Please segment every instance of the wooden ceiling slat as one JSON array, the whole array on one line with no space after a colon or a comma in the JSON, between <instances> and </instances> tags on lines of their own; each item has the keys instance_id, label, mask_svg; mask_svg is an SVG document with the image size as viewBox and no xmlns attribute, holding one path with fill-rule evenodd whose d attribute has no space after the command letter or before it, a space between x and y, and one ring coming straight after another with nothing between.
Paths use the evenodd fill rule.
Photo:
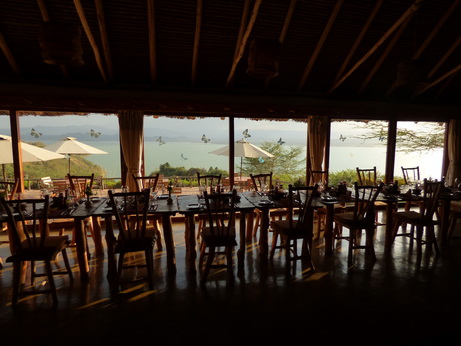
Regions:
<instances>
[{"instance_id":1,"label":"wooden ceiling slat","mask_svg":"<svg viewBox=\"0 0 461 346\"><path fill-rule=\"evenodd\" d=\"M108 81L108 77L103 65L100 53L89 25L83 8L80 0L74 0L74 4L83 27L87 37L90 43L98 68L105 83L109 82Z\"/></svg>"},{"instance_id":2,"label":"wooden ceiling slat","mask_svg":"<svg viewBox=\"0 0 461 346\"><path fill-rule=\"evenodd\" d=\"M2 50L10 66L14 72L17 77L21 76L21 71L18 64L5 39L4 35L0 31L0 47Z\"/></svg>"},{"instance_id":3,"label":"wooden ceiling slat","mask_svg":"<svg viewBox=\"0 0 461 346\"><path fill-rule=\"evenodd\" d=\"M203 1L201 0L197 0L196 19L195 31L194 42L193 54L192 63L191 84L194 86L196 83L197 65L199 49L200 41L200 36L202 20L203 5Z\"/></svg>"},{"instance_id":4,"label":"wooden ceiling slat","mask_svg":"<svg viewBox=\"0 0 461 346\"><path fill-rule=\"evenodd\" d=\"M105 17L104 9L103 5L102 0L95 0L96 11L97 15L100 32L101 41L102 43L105 60L109 81L111 81L114 79L112 63L107 31Z\"/></svg>"},{"instance_id":5,"label":"wooden ceiling slat","mask_svg":"<svg viewBox=\"0 0 461 346\"><path fill-rule=\"evenodd\" d=\"M334 8L324 29L322 34L306 67L304 71L301 79L298 85L298 90L302 89L312 69L323 46L333 25L340 10L345 0L338 0Z\"/></svg>"},{"instance_id":6,"label":"wooden ceiling slat","mask_svg":"<svg viewBox=\"0 0 461 346\"><path fill-rule=\"evenodd\" d=\"M452 44L448 50L431 70L428 75L429 79L433 77L434 75L438 70L446 61L458 47L461 43L461 34L456 41Z\"/></svg>"},{"instance_id":7,"label":"wooden ceiling slat","mask_svg":"<svg viewBox=\"0 0 461 346\"><path fill-rule=\"evenodd\" d=\"M461 70L461 63L454 68L449 71L443 75L427 85L417 90L413 93L413 98L423 93L441 82L447 78L455 74Z\"/></svg>"},{"instance_id":8,"label":"wooden ceiling slat","mask_svg":"<svg viewBox=\"0 0 461 346\"><path fill-rule=\"evenodd\" d=\"M232 65L231 70L227 78L226 87L229 87L234 77L237 66L243 55L247 42L256 20L262 0L256 0L252 12L251 16L239 46L237 55L234 59Z\"/></svg>"}]
</instances>

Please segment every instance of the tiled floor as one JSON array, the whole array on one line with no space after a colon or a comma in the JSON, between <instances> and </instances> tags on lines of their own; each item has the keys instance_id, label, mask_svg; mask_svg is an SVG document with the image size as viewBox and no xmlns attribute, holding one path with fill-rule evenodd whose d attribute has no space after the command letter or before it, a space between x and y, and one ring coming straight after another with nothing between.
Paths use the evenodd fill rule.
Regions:
<instances>
[{"instance_id":1,"label":"tiled floor","mask_svg":"<svg viewBox=\"0 0 461 346\"><path fill-rule=\"evenodd\" d=\"M313 253L316 271L310 276L298 265L296 276L288 278L284 275L284 261L282 253L277 253L273 263L264 264L259 261L257 241L247 244L244 273L238 274L236 268L234 285L229 284L224 273L213 274L204 288L199 285L200 274L187 276L185 268L184 226L180 223L174 223L174 233L176 245L177 275L169 276L166 270L165 252L156 252L155 290L149 291L142 281L127 285L117 297L111 300L106 278L107 264L104 258L91 258L91 278L87 285L80 283L74 254L72 258L76 280L71 284L67 278L57 279L59 304L56 310L52 308L50 297L42 296L22 301L15 312L10 306L12 269L9 263L0 272L0 338L2 345L45 345L60 344L64 345L157 344L175 345L179 344L236 345L290 343L331 345L340 342L381 345L440 345L458 342L461 320L461 240L453 239L439 257L425 256L420 266L415 263L416 255L409 252L408 240L398 237L389 255L383 252L383 228L378 229L375 245L378 260L374 263L365 260L362 252L358 251L355 265L348 269L346 263L347 241L338 242L334 256L324 257L323 240L316 241ZM0 257L5 258L8 253L8 244L0 246Z\"/></svg>"}]
</instances>

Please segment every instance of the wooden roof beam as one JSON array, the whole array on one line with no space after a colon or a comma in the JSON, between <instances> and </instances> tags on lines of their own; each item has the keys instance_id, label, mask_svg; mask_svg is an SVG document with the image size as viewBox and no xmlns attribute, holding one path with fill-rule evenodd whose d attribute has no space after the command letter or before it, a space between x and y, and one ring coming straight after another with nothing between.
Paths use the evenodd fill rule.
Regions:
<instances>
[{"instance_id":1,"label":"wooden roof beam","mask_svg":"<svg viewBox=\"0 0 461 346\"><path fill-rule=\"evenodd\" d=\"M298 0L291 0L284 23L279 38L279 42L283 45L289 26L291 22L292 17L297 1ZM265 86L263 87L267 88L272 78L266 78L265 81Z\"/></svg>"},{"instance_id":2,"label":"wooden roof beam","mask_svg":"<svg viewBox=\"0 0 461 346\"><path fill-rule=\"evenodd\" d=\"M102 43L104 56L108 75L109 80L114 80L112 62L109 43L108 39L107 30L104 11L102 0L95 0L95 4L98 21L100 32L101 41Z\"/></svg>"},{"instance_id":3,"label":"wooden roof beam","mask_svg":"<svg viewBox=\"0 0 461 346\"><path fill-rule=\"evenodd\" d=\"M298 90L302 89L304 85L321 50L325 42L334 23L344 1L345 0L337 0L336 4L332 12L326 25L314 51L305 69L297 88Z\"/></svg>"},{"instance_id":4,"label":"wooden roof beam","mask_svg":"<svg viewBox=\"0 0 461 346\"><path fill-rule=\"evenodd\" d=\"M438 84L447 78L455 74L461 70L461 64L460 64L434 81L423 87L415 91L412 96L413 98L421 94L434 86Z\"/></svg>"},{"instance_id":5,"label":"wooden roof beam","mask_svg":"<svg viewBox=\"0 0 461 346\"><path fill-rule=\"evenodd\" d=\"M369 73L359 89L359 94L363 92L366 88L371 80L379 69L384 61L400 38L403 33L410 22L412 17L414 13L412 15L408 16L406 20L402 24L389 42L387 46L372 69Z\"/></svg>"},{"instance_id":6,"label":"wooden roof beam","mask_svg":"<svg viewBox=\"0 0 461 346\"><path fill-rule=\"evenodd\" d=\"M18 78L22 74L18 64L7 43L3 34L0 31L0 48L3 52L8 62L15 74Z\"/></svg>"},{"instance_id":7,"label":"wooden roof beam","mask_svg":"<svg viewBox=\"0 0 461 346\"><path fill-rule=\"evenodd\" d=\"M245 30L247 26L248 16L249 12L250 0L245 0L244 6L240 23L239 32L233 58L235 60L238 55L239 49Z\"/></svg>"},{"instance_id":8,"label":"wooden roof beam","mask_svg":"<svg viewBox=\"0 0 461 346\"><path fill-rule=\"evenodd\" d=\"M333 92L336 89L364 62L380 47L395 30L399 28L399 27L406 19L410 15L417 10L422 0L416 0L407 10L388 30L362 58L346 73L334 84L332 88L330 88L329 93Z\"/></svg>"},{"instance_id":9,"label":"wooden roof beam","mask_svg":"<svg viewBox=\"0 0 461 346\"><path fill-rule=\"evenodd\" d=\"M381 7L384 0L380 0L376 2L376 3L366 22L362 28L354 43L349 52L343 63L338 71L333 84L337 83L339 79L348 65L352 57L355 53L363 38L368 30L376 15Z\"/></svg>"},{"instance_id":10,"label":"wooden roof beam","mask_svg":"<svg viewBox=\"0 0 461 346\"><path fill-rule=\"evenodd\" d=\"M411 59L415 60L419 58L435 37L437 33L441 30L442 27L459 4L461 0L455 0L451 5L445 13L441 18L437 24L421 45ZM388 96L394 91L397 86L398 81L397 78L389 89L387 93Z\"/></svg>"},{"instance_id":11,"label":"wooden roof beam","mask_svg":"<svg viewBox=\"0 0 461 346\"><path fill-rule=\"evenodd\" d=\"M109 82L108 81L108 77L104 68L99 50L95 41L87 20L85 14L85 13L80 0L74 0L74 4L76 9L82 25L92 48L98 68L105 83Z\"/></svg>"},{"instance_id":12,"label":"wooden roof beam","mask_svg":"<svg viewBox=\"0 0 461 346\"><path fill-rule=\"evenodd\" d=\"M193 54L192 63L191 82L193 86L196 84L197 65L198 59L199 48L201 28L202 19L203 5L203 0L197 0L196 17L195 34L194 41Z\"/></svg>"},{"instance_id":13,"label":"wooden roof beam","mask_svg":"<svg viewBox=\"0 0 461 346\"><path fill-rule=\"evenodd\" d=\"M451 46L448 50L438 62L432 69L429 73L428 75L429 79L431 79L437 71L445 62L449 57L456 49L461 43L461 34L458 38Z\"/></svg>"},{"instance_id":14,"label":"wooden roof beam","mask_svg":"<svg viewBox=\"0 0 461 346\"><path fill-rule=\"evenodd\" d=\"M150 71L151 83L156 86L157 83L157 69L156 46L156 40L155 19L154 0L147 0L148 31L149 41L149 49Z\"/></svg>"},{"instance_id":15,"label":"wooden roof beam","mask_svg":"<svg viewBox=\"0 0 461 346\"><path fill-rule=\"evenodd\" d=\"M243 36L242 37L240 44L238 48L238 52L233 61L230 73L229 73L226 84L226 87L229 87L234 78L236 69L239 62L243 56L244 51L249 37L257 17L262 0L256 0L252 12L251 16Z\"/></svg>"},{"instance_id":16,"label":"wooden roof beam","mask_svg":"<svg viewBox=\"0 0 461 346\"><path fill-rule=\"evenodd\" d=\"M50 17L45 3L44 0L37 0L37 4L39 8L42 18L44 22L48 22L50 21ZM60 66L61 71L66 79L70 78L69 77L69 72L67 66L63 64L58 65Z\"/></svg>"}]
</instances>

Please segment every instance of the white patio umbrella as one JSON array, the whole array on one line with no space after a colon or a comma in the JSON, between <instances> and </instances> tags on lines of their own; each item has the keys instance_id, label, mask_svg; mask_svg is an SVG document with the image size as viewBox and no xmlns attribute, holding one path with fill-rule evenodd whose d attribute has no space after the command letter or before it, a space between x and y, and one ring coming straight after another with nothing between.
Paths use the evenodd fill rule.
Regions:
<instances>
[{"instance_id":1,"label":"white patio umbrella","mask_svg":"<svg viewBox=\"0 0 461 346\"><path fill-rule=\"evenodd\" d=\"M250 158L269 157L273 157L274 155L243 139L242 139L235 142L234 149L234 157L241 157L240 168L240 177L242 174L242 170L243 158ZM225 146L225 147L209 152L209 153L218 155L229 156L230 154L230 146Z\"/></svg>"},{"instance_id":2,"label":"white patio umbrella","mask_svg":"<svg viewBox=\"0 0 461 346\"><path fill-rule=\"evenodd\" d=\"M101 150L78 141L75 137L67 137L44 148L53 151L57 153L64 154L68 155L69 175L70 173L71 155L86 155L103 154L107 154L107 152Z\"/></svg>"},{"instance_id":3,"label":"white patio umbrella","mask_svg":"<svg viewBox=\"0 0 461 346\"><path fill-rule=\"evenodd\" d=\"M65 156L55 152L29 144L21 142L22 156L22 162L32 162L47 161L57 159L61 159L65 158ZM13 159L12 140L10 136L0 135L0 162L3 168L3 175L5 176L4 164L8 164L13 163Z\"/></svg>"}]
</instances>

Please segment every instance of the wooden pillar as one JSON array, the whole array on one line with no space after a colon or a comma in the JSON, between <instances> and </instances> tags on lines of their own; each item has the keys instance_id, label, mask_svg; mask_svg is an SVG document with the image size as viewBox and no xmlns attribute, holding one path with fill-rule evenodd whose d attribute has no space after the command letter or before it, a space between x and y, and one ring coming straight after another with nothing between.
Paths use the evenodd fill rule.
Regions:
<instances>
[{"instance_id":1,"label":"wooden pillar","mask_svg":"<svg viewBox=\"0 0 461 346\"><path fill-rule=\"evenodd\" d=\"M235 136L234 131L235 133L234 122L234 118L233 116L229 116L229 182L231 189L234 185L234 175L235 159L234 154L235 156L235 142L234 140Z\"/></svg>"},{"instance_id":2,"label":"wooden pillar","mask_svg":"<svg viewBox=\"0 0 461 346\"><path fill-rule=\"evenodd\" d=\"M121 186L126 186L126 178L128 170L126 165L122 149L121 140L119 136L120 149L120 153L121 175Z\"/></svg>"},{"instance_id":3,"label":"wooden pillar","mask_svg":"<svg viewBox=\"0 0 461 346\"><path fill-rule=\"evenodd\" d=\"M450 160L448 154L448 137L450 122L446 122L445 125L444 139L443 154L442 164L441 173L441 177L446 177L447 175L448 169L450 162Z\"/></svg>"},{"instance_id":4,"label":"wooden pillar","mask_svg":"<svg viewBox=\"0 0 461 346\"><path fill-rule=\"evenodd\" d=\"M16 110L10 110L10 126L12 141L12 147L13 161L14 173L15 179L19 179L19 183L18 192L24 192L24 174L22 160L21 139L20 132L19 119L19 115Z\"/></svg>"},{"instance_id":5,"label":"wooden pillar","mask_svg":"<svg viewBox=\"0 0 461 346\"><path fill-rule=\"evenodd\" d=\"M393 182L394 178L395 157L396 149L397 124L397 120L390 120L388 123L388 135L386 155L385 179L385 183L389 184Z\"/></svg>"},{"instance_id":6,"label":"wooden pillar","mask_svg":"<svg viewBox=\"0 0 461 346\"><path fill-rule=\"evenodd\" d=\"M326 138L325 143L324 165L323 166L326 173L326 180L329 185L329 172L330 152L330 148L331 142L330 144L331 138L331 117L327 117L326 133L325 134Z\"/></svg>"}]
</instances>

